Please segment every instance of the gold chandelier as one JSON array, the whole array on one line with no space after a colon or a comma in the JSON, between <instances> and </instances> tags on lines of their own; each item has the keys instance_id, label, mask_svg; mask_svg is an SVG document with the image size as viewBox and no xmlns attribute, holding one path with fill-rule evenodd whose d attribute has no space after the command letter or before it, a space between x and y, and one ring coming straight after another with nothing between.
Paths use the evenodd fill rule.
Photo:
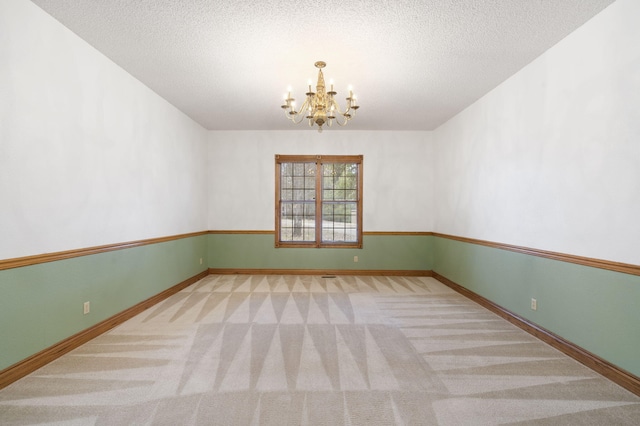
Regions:
<instances>
[{"instance_id":1,"label":"gold chandelier","mask_svg":"<svg viewBox=\"0 0 640 426\"><path fill-rule=\"evenodd\" d=\"M322 70L327 64L322 61L318 61L314 64L318 71L318 78L316 88L316 92L312 92L311 81L309 81L308 90L305 101L298 112L295 108L295 99L291 97L291 92L290 88L285 98L285 104L281 106L285 113L286 117L296 124L299 124L302 120L306 118L311 128L314 124L318 126L318 131L322 132L322 126L327 123L330 128L334 120L339 126L344 126L354 117L356 112L359 107L356 103L356 98L350 88L349 95L346 99L347 103L345 111L341 111L338 104L333 97L338 93L333 90L333 82L330 82L330 91L326 92L324 78Z\"/></svg>"}]
</instances>

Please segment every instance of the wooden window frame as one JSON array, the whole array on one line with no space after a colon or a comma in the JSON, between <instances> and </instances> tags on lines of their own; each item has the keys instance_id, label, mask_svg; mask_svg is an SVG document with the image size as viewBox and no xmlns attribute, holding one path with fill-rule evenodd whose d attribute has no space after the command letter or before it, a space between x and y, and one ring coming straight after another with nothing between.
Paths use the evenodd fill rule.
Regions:
<instances>
[{"instance_id":1,"label":"wooden window frame","mask_svg":"<svg viewBox=\"0 0 640 426\"><path fill-rule=\"evenodd\" d=\"M363 155L275 155L275 248L362 248L362 222L363 164ZM357 190L357 198L356 203L357 207L356 224L356 241L342 242L322 242L322 205L323 201L322 194L322 165L332 163L354 163L358 165ZM316 163L315 184L315 241L304 242L300 241L281 241L281 214L282 210L281 203L281 163L303 163Z\"/></svg>"}]
</instances>

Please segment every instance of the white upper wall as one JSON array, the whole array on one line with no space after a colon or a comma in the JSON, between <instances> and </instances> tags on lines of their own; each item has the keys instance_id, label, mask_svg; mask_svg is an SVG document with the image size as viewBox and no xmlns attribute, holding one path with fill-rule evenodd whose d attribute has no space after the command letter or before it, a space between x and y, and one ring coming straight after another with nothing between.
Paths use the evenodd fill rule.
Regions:
<instances>
[{"instance_id":1,"label":"white upper wall","mask_svg":"<svg viewBox=\"0 0 640 426\"><path fill-rule=\"evenodd\" d=\"M483 98L435 131L435 187L436 211L435 228L437 232L640 265L640 24L640 0L618 0L602 12Z\"/></svg>"},{"instance_id":2,"label":"white upper wall","mask_svg":"<svg viewBox=\"0 0 640 426\"><path fill-rule=\"evenodd\" d=\"M364 231L433 231L611 260L640 264L640 224L640 46L640 1L619 0L486 96L434 132L371 132L326 130L322 135L309 129L281 132L207 132L30 2L19 0L3 0L0 7L0 259L211 229L270 230L274 228L274 154L364 154Z\"/></svg>"},{"instance_id":3,"label":"white upper wall","mask_svg":"<svg viewBox=\"0 0 640 426\"><path fill-rule=\"evenodd\" d=\"M19 0L1 0L0 5L0 259L10 258L206 230L206 131L29 1Z\"/></svg>"},{"instance_id":4,"label":"white upper wall","mask_svg":"<svg viewBox=\"0 0 640 426\"><path fill-rule=\"evenodd\" d=\"M381 231L431 231L433 227L433 171L431 165L432 151L431 132L355 131L326 130L321 134L305 126L301 130L283 131L210 131L209 154L209 230L275 230L275 155L307 154L314 155L363 155L363 228L364 232Z\"/></svg>"}]
</instances>

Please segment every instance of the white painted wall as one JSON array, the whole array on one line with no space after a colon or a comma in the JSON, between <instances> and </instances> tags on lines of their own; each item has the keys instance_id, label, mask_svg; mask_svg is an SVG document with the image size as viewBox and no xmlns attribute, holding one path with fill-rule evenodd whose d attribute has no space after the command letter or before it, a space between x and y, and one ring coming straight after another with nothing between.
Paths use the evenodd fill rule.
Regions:
<instances>
[{"instance_id":1,"label":"white painted wall","mask_svg":"<svg viewBox=\"0 0 640 426\"><path fill-rule=\"evenodd\" d=\"M598 258L640 264L640 71L640 1L619 0L499 87L434 132L366 132L332 129L320 134L309 129L281 132L207 132L30 2L19 0L0 1L0 259L211 229L274 229L274 154L364 154L364 231L434 231Z\"/></svg>"},{"instance_id":2,"label":"white painted wall","mask_svg":"<svg viewBox=\"0 0 640 426\"><path fill-rule=\"evenodd\" d=\"M207 132L32 3L24 0L1 0L0 5L0 259L9 258L206 230L206 149Z\"/></svg>"},{"instance_id":3,"label":"white painted wall","mask_svg":"<svg viewBox=\"0 0 640 426\"><path fill-rule=\"evenodd\" d=\"M371 132L329 129L320 134L314 130L304 127L300 130L284 131L214 131L210 132L209 153L209 230L275 230L274 210L275 202L275 154L363 155L363 231L431 231L433 227L433 171L431 166L432 150L431 132Z\"/></svg>"},{"instance_id":4,"label":"white painted wall","mask_svg":"<svg viewBox=\"0 0 640 426\"><path fill-rule=\"evenodd\" d=\"M640 24L640 2L636 0L618 0L602 12L483 98L435 131L436 209L435 228L437 232L640 265Z\"/></svg>"}]
</instances>

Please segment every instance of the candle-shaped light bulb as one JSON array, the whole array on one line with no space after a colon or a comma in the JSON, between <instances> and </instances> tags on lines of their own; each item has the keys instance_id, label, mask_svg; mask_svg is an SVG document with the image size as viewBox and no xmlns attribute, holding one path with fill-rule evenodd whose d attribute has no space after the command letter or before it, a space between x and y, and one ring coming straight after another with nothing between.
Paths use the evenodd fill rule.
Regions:
<instances>
[{"instance_id":1,"label":"candle-shaped light bulb","mask_svg":"<svg viewBox=\"0 0 640 426\"><path fill-rule=\"evenodd\" d=\"M335 91L334 90L334 80L332 79L330 79L330 82L331 92Z\"/></svg>"}]
</instances>

